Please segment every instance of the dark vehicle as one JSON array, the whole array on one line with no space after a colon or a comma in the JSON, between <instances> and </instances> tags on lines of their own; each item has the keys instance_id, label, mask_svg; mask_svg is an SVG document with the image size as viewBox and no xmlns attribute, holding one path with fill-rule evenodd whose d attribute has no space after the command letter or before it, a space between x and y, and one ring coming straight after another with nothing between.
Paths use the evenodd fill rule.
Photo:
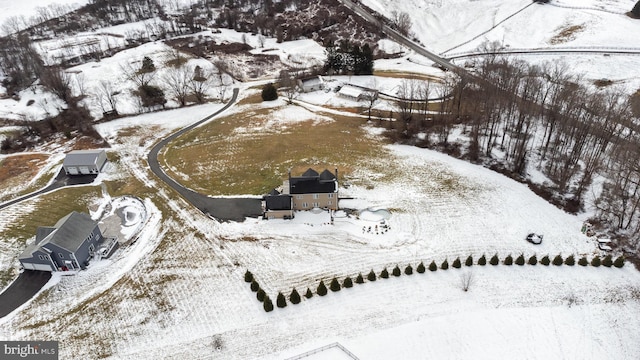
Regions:
<instances>
[{"instance_id":1,"label":"dark vehicle","mask_svg":"<svg viewBox=\"0 0 640 360\"><path fill-rule=\"evenodd\" d=\"M533 244L537 245L542 243L543 235L532 233L531 233L527 235L526 240Z\"/></svg>"}]
</instances>

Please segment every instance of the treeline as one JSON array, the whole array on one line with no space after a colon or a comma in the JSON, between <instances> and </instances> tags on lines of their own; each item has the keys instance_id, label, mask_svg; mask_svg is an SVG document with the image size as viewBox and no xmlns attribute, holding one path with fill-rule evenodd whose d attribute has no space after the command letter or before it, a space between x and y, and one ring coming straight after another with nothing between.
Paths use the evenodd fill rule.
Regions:
<instances>
[{"instance_id":1,"label":"treeline","mask_svg":"<svg viewBox=\"0 0 640 360\"><path fill-rule=\"evenodd\" d=\"M595 179L602 183L602 191L596 193L597 216L591 220L596 224L601 224L628 240L631 249L637 250L640 246L640 108L640 93L630 97L621 89L611 85L606 81L600 81L592 86L581 85L581 79L571 74L567 66L557 63L546 63L540 66L498 56L488 56L476 65L475 78L461 77L450 73L440 87L440 95L448 97L446 101L436 102L429 100L429 81L406 80L400 88L396 109L393 136L404 141L421 142L423 146L437 147L507 174L522 181L526 181L527 169L536 168L550 179L542 185L531 185L534 190L552 202L571 212L580 211ZM469 142L464 148L449 143L454 126L461 127Z\"/></svg>"}]
</instances>

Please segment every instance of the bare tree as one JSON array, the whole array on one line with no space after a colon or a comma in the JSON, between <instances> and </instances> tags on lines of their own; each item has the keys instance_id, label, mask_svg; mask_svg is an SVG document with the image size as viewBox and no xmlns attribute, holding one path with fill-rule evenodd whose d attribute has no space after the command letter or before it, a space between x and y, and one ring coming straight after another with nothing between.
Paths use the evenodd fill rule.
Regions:
<instances>
[{"instance_id":1,"label":"bare tree","mask_svg":"<svg viewBox=\"0 0 640 360\"><path fill-rule=\"evenodd\" d=\"M71 79L68 73L59 67L46 67L40 75L40 80L42 85L65 102L69 103L72 97L71 88Z\"/></svg>"},{"instance_id":2,"label":"bare tree","mask_svg":"<svg viewBox=\"0 0 640 360\"><path fill-rule=\"evenodd\" d=\"M182 66L169 68L163 77L163 82L169 87L169 92L181 106L185 106L190 92L190 86L192 78L192 71L185 66Z\"/></svg>"},{"instance_id":3,"label":"bare tree","mask_svg":"<svg viewBox=\"0 0 640 360\"><path fill-rule=\"evenodd\" d=\"M214 77L211 71L204 71L200 66L196 66L193 71L192 77L189 82L189 86L198 103L205 103L207 93L212 86Z\"/></svg>"},{"instance_id":4,"label":"bare tree","mask_svg":"<svg viewBox=\"0 0 640 360\"><path fill-rule=\"evenodd\" d=\"M460 275L460 285L462 290L466 292L467 292L472 285L473 285L474 281L473 273L470 271L466 271L461 274Z\"/></svg>"},{"instance_id":5,"label":"bare tree","mask_svg":"<svg viewBox=\"0 0 640 360\"><path fill-rule=\"evenodd\" d=\"M98 86L94 91L97 100L104 114L113 114L117 115L117 107L118 99L116 96L120 93L113 89L113 84L109 81L101 81Z\"/></svg>"},{"instance_id":6,"label":"bare tree","mask_svg":"<svg viewBox=\"0 0 640 360\"><path fill-rule=\"evenodd\" d=\"M411 19L409 14L405 12L398 12L394 10L391 14L392 20L397 29L403 36L409 36L412 25Z\"/></svg>"}]
</instances>

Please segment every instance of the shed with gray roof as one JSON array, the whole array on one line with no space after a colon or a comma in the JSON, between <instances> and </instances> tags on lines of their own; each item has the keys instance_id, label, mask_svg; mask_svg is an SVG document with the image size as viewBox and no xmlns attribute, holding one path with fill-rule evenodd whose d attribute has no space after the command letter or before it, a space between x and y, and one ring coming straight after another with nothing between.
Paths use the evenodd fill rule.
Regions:
<instances>
[{"instance_id":1,"label":"shed with gray roof","mask_svg":"<svg viewBox=\"0 0 640 360\"><path fill-rule=\"evenodd\" d=\"M63 167L67 175L85 175L98 174L106 163L107 159L105 150L75 150L68 153L67 154L63 162Z\"/></svg>"}]
</instances>

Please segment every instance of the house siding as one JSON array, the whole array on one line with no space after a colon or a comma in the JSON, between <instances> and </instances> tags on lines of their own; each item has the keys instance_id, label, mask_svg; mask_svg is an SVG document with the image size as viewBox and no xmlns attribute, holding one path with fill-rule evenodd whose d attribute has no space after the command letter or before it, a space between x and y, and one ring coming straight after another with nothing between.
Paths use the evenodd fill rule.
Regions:
<instances>
[{"instance_id":1,"label":"house siding","mask_svg":"<svg viewBox=\"0 0 640 360\"><path fill-rule=\"evenodd\" d=\"M311 209L315 207L321 208L325 208L333 210L338 210L338 201L337 192L335 193L305 194L299 194L293 195L294 206L294 210L307 210ZM315 194L318 197L314 197Z\"/></svg>"},{"instance_id":2,"label":"house siding","mask_svg":"<svg viewBox=\"0 0 640 360\"><path fill-rule=\"evenodd\" d=\"M293 218L293 210L267 210L265 214L265 218L270 219L284 219L285 217L289 218Z\"/></svg>"},{"instance_id":3,"label":"house siding","mask_svg":"<svg viewBox=\"0 0 640 360\"><path fill-rule=\"evenodd\" d=\"M31 266L31 264L42 265L47 265L52 268L52 262L49 254L45 252L40 250L33 251L33 257L26 259L20 259L21 263L25 269L34 269L34 266ZM52 269L48 271L54 271L57 269Z\"/></svg>"}]
</instances>

